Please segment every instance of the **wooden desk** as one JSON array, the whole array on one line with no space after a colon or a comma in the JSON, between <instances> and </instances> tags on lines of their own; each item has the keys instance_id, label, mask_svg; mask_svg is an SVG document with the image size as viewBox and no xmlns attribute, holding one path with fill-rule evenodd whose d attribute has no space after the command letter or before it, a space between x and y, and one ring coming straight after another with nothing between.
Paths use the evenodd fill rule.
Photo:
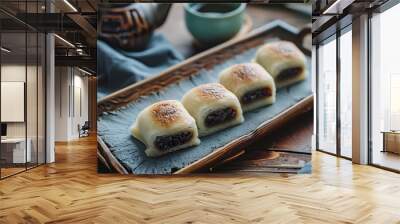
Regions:
<instances>
[{"instance_id":1,"label":"wooden desk","mask_svg":"<svg viewBox=\"0 0 400 224\"><path fill-rule=\"evenodd\" d=\"M383 135L383 152L390 152L398 154L400 154L400 131L385 131L381 132Z\"/></svg>"}]
</instances>

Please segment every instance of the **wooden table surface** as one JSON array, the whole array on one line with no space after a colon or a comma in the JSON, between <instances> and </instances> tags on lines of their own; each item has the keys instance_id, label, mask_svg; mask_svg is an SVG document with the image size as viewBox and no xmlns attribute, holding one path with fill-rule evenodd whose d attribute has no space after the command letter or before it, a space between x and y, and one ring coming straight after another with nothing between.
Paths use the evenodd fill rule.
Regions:
<instances>
[{"instance_id":1,"label":"wooden table surface","mask_svg":"<svg viewBox=\"0 0 400 224\"><path fill-rule=\"evenodd\" d=\"M182 3L175 3L172 7L169 15L165 23L156 31L163 33L165 36L186 58L200 52L201 50L195 48L193 44L193 38L186 28L184 17L184 9ZM276 5L248 4L247 6L246 13L251 17L253 24L253 29L261 26L267 23L277 19L284 21L300 29L311 22L311 15L307 15L288 9L282 4Z\"/></svg>"},{"instance_id":2,"label":"wooden table surface","mask_svg":"<svg viewBox=\"0 0 400 224\"><path fill-rule=\"evenodd\" d=\"M243 154L229 161L221 163L209 171L216 173L238 173L242 174L247 173L255 174L253 173L263 174L267 172L284 173L293 173L304 172L302 170L305 165L311 161L311 138L313 131L313 112L309 111L288 122L276 131L264 137L263 141L258 141L242 149Z\"/></svg>"}]
</instances>

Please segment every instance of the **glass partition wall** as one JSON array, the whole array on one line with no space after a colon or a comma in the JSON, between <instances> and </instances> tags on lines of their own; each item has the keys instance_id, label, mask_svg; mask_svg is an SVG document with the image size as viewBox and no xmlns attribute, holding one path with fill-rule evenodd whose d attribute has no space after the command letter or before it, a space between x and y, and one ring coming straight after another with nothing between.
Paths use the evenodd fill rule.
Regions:
<instances>
[{"instance_id":1,"label":"glass partition wall","mask_svg":"<svg viewBox=\"0 0 400 224\"><path fill-rule=\"evenodd\" d=\"M339 51L340 77L339 98L340 104L339 108L340 136L340 155L348 158L352 158L352 38L351 25L341 31L340 42L340 47Z\"/></svg>"},{"instance_id":2,"label":"glass partition wall","mask_svg":"<svg viewBox=\"0 0 400 224\"><path fill-rule=\"evenodd\" d=\"M0 88L1 92L0 103L1 138L0 151L0 179L4 178L37 166L44 163L46 159L45 146L45 63L46 54L45 49L45 35L8 14L0 10L0 45L1 49L0 64L0 80L1 84ZM17 6L26 12L36 12L39 8L38 3L27 5L25 1L20 1ZM11 27L9 23L13 23Z\"/></svg>"},{"instance_id":3,"label":"glass partition wall","mask_svg":"<svg viewBox=\"0 0 400 224\"><path fill-rule=\"evenodd\" d=\"M351 145L352 139L352 68L352 43L351 24L334 35L319 43L316 50L317 62L317 113L317 150L349 159L352 157L352 149Z\"/></svg>"},{"instance_id":4,"label":"glass partition wall","mask_svg":"<svg viewBox=\"0 0 400 224\"><path fill-rule=\"evenodd\" d=\"M0 147L1 153L1 177L5 177L26 170L26 159L30 156L30 151L25 149L30 145L25 144L27 139L26 124L26 112L25 108L26 88L26 42L26 36L24 32L19 32L9 33L1 32L1 45L2 49L1 56L1 104L1 116L2 134ZM27 162L30 162L29 158Z\"/></svg>"}]
</instances>

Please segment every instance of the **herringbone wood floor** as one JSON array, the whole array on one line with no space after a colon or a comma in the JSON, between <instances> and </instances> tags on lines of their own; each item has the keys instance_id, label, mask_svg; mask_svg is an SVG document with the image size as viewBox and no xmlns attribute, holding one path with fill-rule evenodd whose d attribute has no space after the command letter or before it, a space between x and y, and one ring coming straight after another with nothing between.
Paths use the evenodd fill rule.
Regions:
<instances>
[{"instance_id":1,"label":"herringbone wood floor","mask_svg":"<svg viewBox=\"0 0 400 224\"><path fill-rule=\"evenodd\" d=\"M69 144L61 144L57 146L57 163L43 166L19 175L0 181L0 223L175 223L374 223L400 223L400 175L375 168L366 166L353 165L348 161L317 152L313 154L313 175L281 175L271 174L264 176L238 176L164 177L151 178L113 175L98 175L96 171L96 150L94 138L88 138L81 141Z\"/></svg>"}]
</instances>

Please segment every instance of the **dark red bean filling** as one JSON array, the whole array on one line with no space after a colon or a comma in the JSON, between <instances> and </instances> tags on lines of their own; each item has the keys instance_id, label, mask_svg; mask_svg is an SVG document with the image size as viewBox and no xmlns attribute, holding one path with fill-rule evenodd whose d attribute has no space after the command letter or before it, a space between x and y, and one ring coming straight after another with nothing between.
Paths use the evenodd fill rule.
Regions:
<instances>
[{"instance_id":1,"label":"dark red bean filling","mask_svg":"<svg viewBox=\"0 0 400 224\"><path fill-rule=\"evenodd\" d=\"M247 104L251 103L255 101L263 98L272 96L272 90L269 88L259 88L261 89L256 89L248 92L244 94L241 98L241 103L243 104Z\"/></svg>"},{"instance_id":2,"label":"dark red bean filling","mask_svg":"<svg viewBox=\"0 0 400 224\"><path fill-rule=\"evenodd\" d=\"M294 78L302 72L303 68L299 67L292 67L294 68L289 68L282 71L281 71L277 77L277 81L282 81Z\"/></svg>"},{"instance_id":3,"label":"dark red bean filling","mask_svg":"<svg viewBox=\"0 0 400 224\"><path fill-rule=\"evenodd\" d=\"M235 109L228 107L223 109L214 111L208 114L206 118L205 119L205 124L208 128L209 127L215 126L234 119L235 118L237 113Z\"/></svg>"},{"instance_id":4,"label":"dark red bean filling","mask_svg":"<svg viewBox=\"0 0 400 224\"><path fill-rule=\"evenodd\" d=\"M164 151L180 145L182 145L190 141L193 136L193 133L190 131L184 131L174 135L157 136L154 143L157 148L162 151Z\"/></svg>"}]
</instances>

